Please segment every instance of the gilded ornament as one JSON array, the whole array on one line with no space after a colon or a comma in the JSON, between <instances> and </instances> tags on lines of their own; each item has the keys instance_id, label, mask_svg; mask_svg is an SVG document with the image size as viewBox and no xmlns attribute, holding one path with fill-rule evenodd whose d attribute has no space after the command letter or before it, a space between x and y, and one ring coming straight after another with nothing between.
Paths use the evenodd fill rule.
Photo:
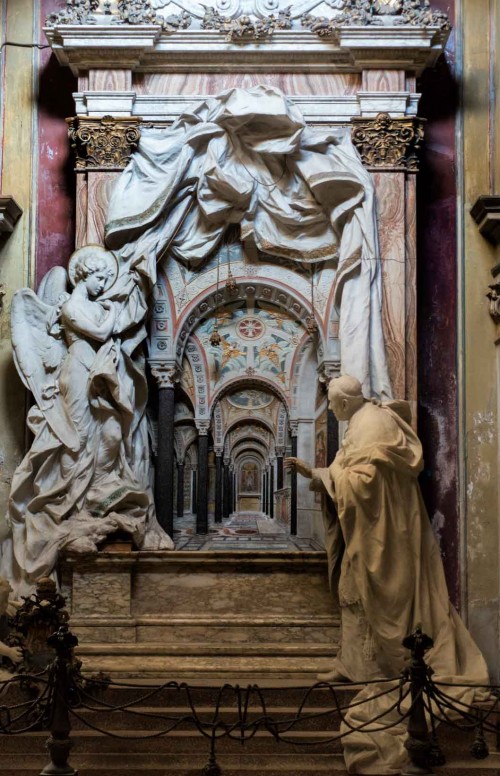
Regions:
<instances>
[{"instance_id":1,"label":"gilded ornament","mask_svg":"<svg viewBox=\"0 0 500 776\"><path fill-rule=\"evenodd\" d=\"M230 41L259 39L271 37L276 30L292 29L292 23L290 6L276 15L272 14L261 19L253 19L249 16L243 15L233 19L224 16L214 8L207 8L201 24L203 29L211 29L226 33L226 39Z\"/></svg>"},{"instance_id":2,"label":"gilded ornament","mask_svg":"<svg viewBox=\"0 0 500 776\"><path fill-rule=\"evenodd\" d=\"M417 118L392 118L388 113L379 113L375 119L352 118L352 140L360 155L363 163L368 169L380 169L418 172L418 161L417 152L421 145L424 135L424 120Z\"/></svg>"},{"instance_id":3,"label":"gilded ornament","mask_svg":"<svg viewBox=\"0 0 500 776\"><path fill-rule=\"evenodd\" d=\"M77 116L67 120L71 145L76 155L76 170L92 169L109 170L120 170L126 166L132 153L137 146L140 138L139 126L141 119L137 117L117 118L110 116L105 116L101 118L92 118L81 116Z\"/></svg>"},{"instance_id":4,"label":"gilded ornament","mask_svg":"<svg viewBox=\"0 0 500 776\"><path fill-rule=\"evenodd\" d=\"M78 24L82 25L95 24L97 20L93 14L99 9L99 0L67 0L66 8L59 11L50 13L46 19L46 25L50 27L61 24Z\"/></svg>"},{"instance_id":5,"label":"gilded ornament","mask_svg":"<svg viewBox=\"0 0 500 776\"><path fill-rule=\"evenodd\" d=\"M311 14L304 14L301 19L302 26L309 29L320 37L336 37L341 27L348 26L386 25L406 25L439 27L443 32L452 29L447 13L431 9L430 0L346 0L343 11L332 18L322 17L316 17Z\"/></svg>"}]
</instances>

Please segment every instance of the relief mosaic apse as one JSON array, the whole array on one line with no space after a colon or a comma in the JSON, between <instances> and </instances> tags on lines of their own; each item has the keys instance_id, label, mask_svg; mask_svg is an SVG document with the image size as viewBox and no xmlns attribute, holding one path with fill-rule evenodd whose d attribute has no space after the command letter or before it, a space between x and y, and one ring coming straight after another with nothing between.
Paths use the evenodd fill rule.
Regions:
<instances>
[{"instance_id":1,"label":"relief mosaic apse","mask_svg":"<svg viewBox=\"0 0 500 776\"><path fill-rule=\"evenodd\" d=\"M209 339L216 322L215 315L202 322L196 333L206 351L212 385L240 376L260 375L275 382L284 390L288 391L292 360L303 333L301 325L285 312L257 303L253 306L242 304L217 315L217 325L221 338L221 346L213 347L210 343ZM232 400L250 408L250 403L257 400L256 395L251 397L245 392Z\"/></svg>"}]
</instances>

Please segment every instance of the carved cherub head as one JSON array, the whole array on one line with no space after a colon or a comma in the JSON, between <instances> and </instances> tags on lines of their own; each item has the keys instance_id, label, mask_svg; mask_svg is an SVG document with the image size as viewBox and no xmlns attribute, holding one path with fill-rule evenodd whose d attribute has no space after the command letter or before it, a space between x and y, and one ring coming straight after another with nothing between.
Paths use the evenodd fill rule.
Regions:
<instances>
[{"instance_id":1,"label":"carved cherub head","mask_svg":"<svg viewBox=\"0 0 500 776\"><path fill-rule=\"evenodd\" d=\"M329 384L328 393L329 406L338 420L345 421L350 419L361 407L365 401L362 392L362 387L360 382L357 378L346 375L332 379Z\"/></svg>"},{"instance_id":2,"label":"carved cherub head","mask_svg":"<svg viewBox=\"0 0 500 776\"><path fill-rule=\"evenodd\" d=\"M68 273L72 285L76 286L80 283L85 283L89 296L96 297L113 284L116 279L118 272L117 262L113 253L104 249L102 246L89 244L75 251L70 258L68 266Z\"/></svg>"}]
</instances>

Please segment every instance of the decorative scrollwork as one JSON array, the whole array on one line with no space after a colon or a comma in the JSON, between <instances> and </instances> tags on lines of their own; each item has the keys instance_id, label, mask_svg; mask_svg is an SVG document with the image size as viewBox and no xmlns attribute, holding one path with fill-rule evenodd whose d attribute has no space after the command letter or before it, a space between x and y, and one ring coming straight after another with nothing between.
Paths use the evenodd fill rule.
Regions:
<instances>
[{"instance_id":1,"label":"decorative scrollwork","mask_svg":"<svg viewBox=\"0 0 500 776\"><path fill-rule=\"evenodd\" d=\"M446 13L431 9L430 0L346 0L344 10L333 18L317 17L311 14L304 14L301 19L302 25L321 37L336 38L342 26L359 26L391 24L396 25L435 26L446 32L452 27Z\"/></svg>"},{"instance_id":2,"label":"decorative scrollwork","mask_svg":"<svg viewBox=\"0 0 500 776\"><path fill-rule=\"evenodd\" d=\"M262 19L253 19L249 16L243 15L233 19L224 16L217 10L213 8L207 8L206 13L202 21L201 25L203 29L212 29L225 33L228 41L269 38L275 31L279 29L283 30L292 28L291 11L289 7L276 14L272 14Z\"/></svg>"},{"instance_id":3,"label":"decorative scrollwork","mask_svg":"<svg viewBox=\"0 0 500 776\"><path fill-rule=\"evenodd\" d=\"M140 136L139 126L141 119L135 117L119 118L108 116L101 118L93 118L79 116L67 119L70 142L76 156L76 169L96 169L115 170L123 169L129 161L131 153L137 146Z\"/></svg>"},{"instance_id":4,"label":"decorative scrollwork","mask_svg":"<svg viewBox=\"0 0 500 776\"><path fill-rule=\"evenodd\" d=\"M156 16L156 12L152 6L150 0L118 0L117 5L118 16L116 21L134 25L139 24L151 24L158 23Z\"/></svg>"},{"instance_id":5,"label":"decorative scrollwork","mask_svg":"<svg viewBox=\"0 0 500 776\"><path fill-rule=\"evenodd\" d=\"M151 362L151 372L157 383L159 389L170 388L180 381L181 377L181 371L178 365L165 362L157 362L155 363Z\"/></svg>"},{"instance_id":6,"label":"decorative scrollwork","mask_svg":"<svg viewBox=\"0 0 500 776\"><path fill-rule=\"evenodd\" d=\"M417 152L420 147L424 134L424 120L417 118L392 118L386 113L379 113L375 119L353 118L352 140L358 151L365 166L369 169L383 169L416 172L418 168L418 161Z\"/></svg>"},{"instance_id":7,"label":"decorative scrollwork","mask_svg":"<svg viewBox=\"0 0 500 776\"><path fill-rule=\"evenodd\" d=\"M98 10L100 4L99 0L67 0L67 7L57 12L53 12L48 15L46 19L46 25L50 27L60 24L79 24L83 25L90 24L95 24L97 20L93 14Z\"/></svg>"}]
</instances>

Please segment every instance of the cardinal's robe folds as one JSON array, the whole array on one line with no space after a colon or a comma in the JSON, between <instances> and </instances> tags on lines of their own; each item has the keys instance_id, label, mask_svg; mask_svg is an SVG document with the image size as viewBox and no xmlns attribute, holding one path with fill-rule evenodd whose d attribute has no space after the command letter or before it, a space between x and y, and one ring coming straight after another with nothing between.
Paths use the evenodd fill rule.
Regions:
<instances>
[{"instance_id":1,"label":"cardinal's robe folds","mask_svg":"<svg viewBox=\"0 0 500 776\"><path fill-rule=\"evenodd\" d=\"M338 519L327 518L327 552L331 571L341 563L339 590L343 629L341 650L337 660L337 669L351 680L370 680L397 676L408 660L408 651L402 647L402 640L419 625L435 641L427 661L435 672L435 678L455 682L488 683L488 671L483 657L449 600L440 552L424 506L417 478L423 466L421 443L413 430L403 417L404 403L380 406L367 401L352 418L339 453L329 468L313 470L313 490L321 483L337 505ZM346 737L344 753L349 771L353 773L397 773L407 758L404 747L405 723L389 732L356 733ZM372 699L350 710L347 721L356 727L373 718L393 702L393 698L373 699L386 685L369 685L354 700ZM470 703L477 690L453 688L454 696ZM357 634L353 626L355 618L360 624Z\"/></svg>"}]
</instances>

